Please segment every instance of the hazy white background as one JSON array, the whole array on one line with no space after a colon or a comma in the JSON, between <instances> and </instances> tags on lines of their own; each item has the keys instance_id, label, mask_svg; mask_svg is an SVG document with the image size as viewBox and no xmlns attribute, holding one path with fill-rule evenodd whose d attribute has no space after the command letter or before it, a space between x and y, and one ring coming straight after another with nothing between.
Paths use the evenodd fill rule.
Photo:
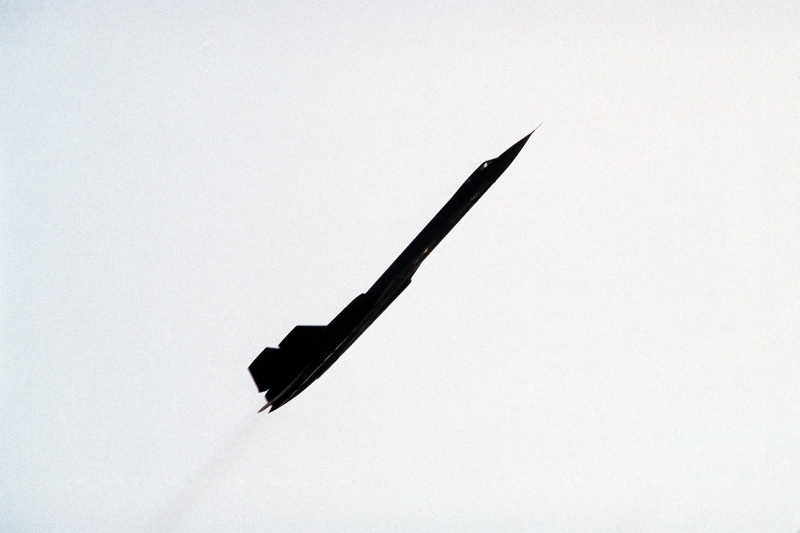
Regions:
<instances>
[{"instance_id":1,"label":"hazy white background","mask_svg":"<svg viewBox=\"0 0 800 533\"><path fill-rule=\"evenodd\" d=\"M288 2L86 4L7 2L0 3L0 171L2 175L2 341L0 355L0 530L12 532L128 532L132 531L331 532L796 532L800 527L800 14L797 2L603 3L316 3ZM275 414L254 415L263 402L245 368L266 345L276 345L295 324L324 324L376 279L479 163L506 149L543 120L543 125L507 172L430 257L401 297L320 381Z\"/></svg>"}]
</instances>

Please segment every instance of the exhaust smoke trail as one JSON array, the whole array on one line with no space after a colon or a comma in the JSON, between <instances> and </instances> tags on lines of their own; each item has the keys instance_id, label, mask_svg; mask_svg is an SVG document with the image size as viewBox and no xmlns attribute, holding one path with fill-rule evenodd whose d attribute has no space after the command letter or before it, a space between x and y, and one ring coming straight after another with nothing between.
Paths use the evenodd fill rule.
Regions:
<instances>
[{"instance_id":1,"label":"exhaust smoke trail","mask_svg":"<svg viewBox=\"0 0 800 533\"><path fill-rule=\"evenodd\" d=\"M184 486L142 529L143 533L149 533L175 531L188 511L203 499L214 486L219 483L225 474L241 455L254 433L258 419L255 413L246 418L223 444L219 447L202 468L186 481Z\"/></svg>"}]
</instances>

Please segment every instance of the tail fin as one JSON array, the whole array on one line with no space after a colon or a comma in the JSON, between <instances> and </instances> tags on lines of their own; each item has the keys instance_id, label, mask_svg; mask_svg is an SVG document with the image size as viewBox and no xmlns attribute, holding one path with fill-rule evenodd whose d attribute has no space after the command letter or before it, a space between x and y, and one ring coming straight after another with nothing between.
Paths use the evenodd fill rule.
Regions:
<instances>
[{"instance_id":1,"label":"tail fin","mask_svg":"<svg viewBox=\"0 0 800 533\"><path fill-rule=\"evenodd\" d=\"M276 385L276 381L280 380L293 358L302 352L321 332L326 326L317 326L297 325L279 344L279 348L266 347L261 353L251 364L248 368L260 392L264 392Z\"/></svg>"}]
</instances>

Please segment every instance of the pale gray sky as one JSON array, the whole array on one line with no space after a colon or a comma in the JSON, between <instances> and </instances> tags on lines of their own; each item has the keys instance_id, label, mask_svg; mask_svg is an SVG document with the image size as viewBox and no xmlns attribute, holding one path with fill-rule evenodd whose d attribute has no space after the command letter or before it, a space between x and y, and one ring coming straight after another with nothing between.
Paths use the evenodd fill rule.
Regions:
<instances>
[{"instance_id":1,"label":"pale gray sky","mask_svg":"<svg viewBox=\"0 0 800 533\"><path fill-rule=\"evenodd\" d=\"M0 170L2 178L2 341L0 355L0 530L12 532L443 532L797 532L800 528L800 15L797 2L603 3L316 3L290 2L88 4L7 2L0 4ZM421 267L411 286L323 378L282 409L267 416L246 367L265 346L277 344L295 324L325 324L353 297L367 289L480 162L498 154L544 120L544 124L504 175Z\"/></svg>"}]
</instances>

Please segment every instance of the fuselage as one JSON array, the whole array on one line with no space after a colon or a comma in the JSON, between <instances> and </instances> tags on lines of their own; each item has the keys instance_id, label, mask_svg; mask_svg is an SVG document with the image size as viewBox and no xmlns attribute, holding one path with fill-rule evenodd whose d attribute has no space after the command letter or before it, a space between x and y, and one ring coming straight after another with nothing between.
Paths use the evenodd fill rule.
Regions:
<instances>
[{"instance_id":1,"label":"fuselage","mask_svg":"<svg viewBox=\"0 0 800 533\"><path fill-rule=\"evenodd\" d=\"M367 292L359 295L349 304L300 351L292 356L292 360L274 366L275 377L269 381L275 384L266 392L267 406L274 410L289 401L320 377L407 287L422 262L509 166L529 138L529 134L497 158L483 163L478 167L427 225L378 279ZM258 385L262 365L256 365L269 348L251 366L250 370Z\"/></svg>"}]
</instances>

